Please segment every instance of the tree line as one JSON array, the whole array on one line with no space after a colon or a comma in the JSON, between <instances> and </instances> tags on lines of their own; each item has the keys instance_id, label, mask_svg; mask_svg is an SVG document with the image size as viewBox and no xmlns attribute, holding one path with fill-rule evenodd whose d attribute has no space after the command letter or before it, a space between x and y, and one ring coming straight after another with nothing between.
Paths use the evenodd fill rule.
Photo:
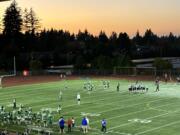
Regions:
<instances>
[{"instance_id":1,"label":"tree line","mask_svg":"<svg viewBox=\"0 0 180 135\"><path fill-rule=\"evenodd\" d=\"M163 36L159 36L153 33L151 29L147 29L144 35L140 35L138 31L132 39L126 32L117 33L113 32L109 37L103 30L97 36L92 34L87 31L89 30L79 31L77 34L71 33L68 31L53 29L41 29L41 25L40 20L37 16L35 12L32 8L28 9L21 9L18 5L16 1L13 1L9 7L6 10L3 17L1 17L2 22L0 26L1 30L0 37L0 70L4 69L8 70L12 69L13 65L13 57L16 56L17 63L17 69L20 70L25 69L29 69L33 63L38 63L41 68L46 68L53 65L74 65L78 69L85 69L89 68L98 69L112 69L116 66L123 67L128 66L132 66L131 60L140 58L161 57L165 57L180 56L180 36L176 36L171 33L168 35Z\"/></svg>"}]
</instances>

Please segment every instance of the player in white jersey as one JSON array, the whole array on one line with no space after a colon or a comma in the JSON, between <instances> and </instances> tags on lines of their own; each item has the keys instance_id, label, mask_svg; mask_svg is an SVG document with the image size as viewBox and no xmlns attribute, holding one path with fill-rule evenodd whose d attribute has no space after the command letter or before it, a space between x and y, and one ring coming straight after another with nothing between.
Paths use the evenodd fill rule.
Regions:
<instances>
[{"instance_id":1,"label":"player in white jersey","mask_svg":"<svg viewBox=\"0 0 180 135\"><path fill-rule=\"evenodd\" d=\"M61 90L60 89L59 96L59 100L62 100L62 96L63 94Z\"/></svg>"},{"instance_id":2,"label":"player in white jersey","mask_svg":"<svg viewBox=\"0 0 180 135\"><path fill-rule=\"evenodd\" d=\"M80 104L80 100L81 98L80 93L77 93L77 100L79 106Z\"/></svg>"}]
</instances>

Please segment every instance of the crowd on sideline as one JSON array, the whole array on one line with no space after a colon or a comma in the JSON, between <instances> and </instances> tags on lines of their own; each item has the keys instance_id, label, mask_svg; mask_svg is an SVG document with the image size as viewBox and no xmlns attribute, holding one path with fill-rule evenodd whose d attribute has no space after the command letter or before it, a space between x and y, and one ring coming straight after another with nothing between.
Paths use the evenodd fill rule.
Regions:
<instances>
[{"instance_id":1,"label":"crowd on sideline","mask_svg":"<svg viewBox=\"0 0 180 135\"><path fill-rule=\"evenodd\" d=\"M75 127L79 128L81 132L85 134L89 132L88 131L90 128L89 122L89 118L87 117L83 117L81 122L81 126L79 127L75 125L75 121L73 117L68 119L67 121L63 118L65 117L61 117L59 120L59 123L58 121L59 125L60 133L63 134L65 133L65 126L67 126L67 132L72 132ZM107 129L106 127L107 123L105 119L102 119L101 124L101 131L105 133L106 133Z\"/></svg>"}]
</instances>

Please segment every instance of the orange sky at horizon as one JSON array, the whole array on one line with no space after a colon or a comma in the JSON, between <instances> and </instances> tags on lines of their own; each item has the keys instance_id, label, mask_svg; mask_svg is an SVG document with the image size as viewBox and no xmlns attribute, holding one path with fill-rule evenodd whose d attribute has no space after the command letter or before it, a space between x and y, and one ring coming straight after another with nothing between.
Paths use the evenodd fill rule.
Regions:
<instances>
[{"instance_id":1,"label":"orange sky at horizon","mask_svg":"<svg viewBox=\"0 0 180 135\"><path fill-rule=\"evenodd\" d=\"M180 1L178 0L51 0L47 1L41 0L17 0L18 6L23 9L32 7L37 14L37 16L41 19L42 27L48 29L52 28L68 30L72 33L76 33L80 30L84 31L86 29L91 33L97 35L102 30L106 32L109 35L114 31L118 33L121 32L127 32L131 36L135 34L138 29L142 35L146 31L144 30L151 28L153 32L159 35L167 35L171 32L177 35L180 35ZM0 5L0 14L1 18L4 11L10 4L10 2L2 2Z\"/></svg>"}]
</instances>

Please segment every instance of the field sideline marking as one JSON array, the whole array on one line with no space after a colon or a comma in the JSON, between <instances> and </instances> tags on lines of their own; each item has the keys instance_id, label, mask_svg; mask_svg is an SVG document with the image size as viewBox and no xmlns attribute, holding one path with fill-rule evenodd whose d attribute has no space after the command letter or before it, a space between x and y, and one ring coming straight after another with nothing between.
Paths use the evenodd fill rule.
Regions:
<instances>
[{"instance_id":1,"label":"field sideline marking","mask_svg":"<svg viewBox=\"0 0 180 135\"><path fill-rule=\"evenodd\" d=\"M134 107L134 106L141 105L141 104L149 103L149 102L152 103L152 102L156 102L156 101L163 100L163 99L151 100L151 101L143 102L144 103L132 104L132 105L127 105L127 106L121 107L119 106L119 107L115 107L113 109L108 109L108 111L100 111L100 112L96 112L96 113L104 113L105 112L113 111L113 110L119 110L119 109L128 108L128 107ZM77 118L81 117L81 116L75 118ZM106 104L107 105L107 104ZM119 107L120 107L120 108Z\"/></svg>"},{"instance_id":2,"label":"field sideline marking","mask_svg":"<svg viewBox=\"0 0 180 135\"><path fill-rule=\"evenodd\" d=\"M162 111L165 112L169 112L169 111L161 109L159 109L152 107L148 107L152 110Z\"/></svg>"},{"instance_id":3,"label":"field sideline marking","mask_svg":"<svg viewBox=\"0 0 180 135\"><path fill-rule=\"evenodd\" d=\"M155 115L147 118L145 120L153 119L159 117L166 115L167 115L179 112L180 110L176 110L178 111L174 111L165 113L159 115ZM128 125L135 123L136 122L131 122L129 123L125 123L118 126L112 127L108 129L110 130L120 127Z\"/></svg>"},{"instance_id":4,"label":"field sideline marking","mask_svg":"<svg viewBox=\"0 0 180 135\"><path fill-rule=\"evenodd\" d=\"M35 90L41 90L42 89L42 93L40 93L38 95L46 95L47 93L43 93L43 88L37 88L37 89L35 89ZM33 95L36 95L38 93L34 94L34 90L33 93L30 92L30 94L28 93L28 94L26 94L27 96L33 96ZM0 102L1 100L7 100L11 98L2 98L0 99ZM11 96L14 96L14 94L11 95L8 95L7 97L11 97ZM21 98L22 96L16 96L16 98ZM88 99L88 98L92 98L92 97L86 97L82 99L86 99L86 98ZM47 101L47 100L44 100L44 99L40 101ZM31 103L28 103L23 105L27 105ZM51 99L51 100L56 101L54 99ZM110 94L110 93L105 93L105 94ZM42 106L42 105L37 105L37 106ZM125 93L125 92L121 92L121 93ZM97 96L93 96L93 97L97 97ZM51 103L51 104L55 104L55 103ZM114 94L114 93L111 93L111 94ZM24 97L26 96L24 95ZM76 104L74 104L75 106ZM48 87L51 88L51 87ZM47 87L46 87L47 88ZM57 103L57 102L56 102Z\"/></svg>"},{"instance_id":5,"label":"field sideline marking","mask_svg":"<svg viewBox=\"0 0 180 135\"><path fill-rule=\"evenodd\" d=\"M85 102L81 104L94 103L98 101L102 101L110 98L104 98L104 99L97 100L93 102ZM77 106L77 104L72 104L67 106L63 107L66 108L73 106ZM42 106L42 107L47 105L48 104L44 105L43 106L41 105L36 105L38 106L34 105L36 106L32 108L38 108L36 107ZM113 94L111 95L115 94L117 93L112 92L114 93L109 93L105 92L107 94ZM51 105L56 104L58 104L58 102L53 102L55 103L51 103ZM82 98L85 99L92 98L90 97L84 97L86 98ZM126 91L122 92L118 92L121 93L126 93ZM96 97L98 96L94 96L92 97ZM104 91L102 92L104 93ZM111 98L113 97L109 97ZM145 98L144 96L143 98ZM101 92L100 91L100 93L101 93ZM164 97L163 96L163 98L164 98Z\"/></svg>"},{"instance_id":6,"label":"field sideline marking","mask_svg":"<svg viewBox=\"0 0 180 135\"><path fill-rule=\"evenodd\" d=\"M41 89L40 90L44 88L47 88L45 89L50 88L56 89L55 88L54 86L44 87L44 86L40 88L34 88L35 89L31 88L27 90L29 90L35 90L33 89L38 90ZM29 93L26 95L31 96L36 95L33 93L31 93L31 91L30 92L30 95ZM107 91L103 92L105 91L102 92L106 94L113 94L115 93L111 93ZM0 99L1 100L6 100L10 98L3 98L5 99ZM39 93L41 94L37 94L39 95L43 95L46 93ZM121 93L126 93L126 91L122 91L124 92L118 92ZM98 93L101 93L102 91L99 91L98 89ZM17 96L19 97L15 97L18 98L23 97L21 96ZM88 98L92 98L90 97L86 97L83 99ZM26 105L30 104L28 103L29 104L24 104ZM38 84L37 84L35 85L40 85ZM97 97L95 96L94 96L92 97ZM11 91L10 93L12 93ZM42 99L41 101L43 101ZM55 104L54 102L53 104ZM77 83L77 85L78 85L78 84ZM18 90L18 92L19 92L19 91ZM84 92L84 91L83 90L83 92ZM107 93L107 92L108 92L109 93ZM8 94L8 96L9 96L9 95Z\"/></svg>"},{"instance_id":7,"label":"field sideline marking","mask_svg":"<svg viewBox=\"0 0 180 135\"><path fill-rule=\"evenodd\" d=\"M81 105L91 103L95 103L99 101L102 101L113 98L111 97L107 98L103 98L102 100L102 98L99 100L98 100L91 102L90 101L81 103ZM77 103L75 104L73 104L63 107L66 108L74 106L79 106ZM48 104L45 105L33 105L35 106L32 108L36 108L42 106L42 107L47 105ZM59 102L55 102L53 103L49 103L49 104L54 105L55 104L59 104ZM81 99L87 99L92 98L92 97L86 97L84 98ZM97 98L100 96L93 96L93 97L97 97ZM75 98L74 102L77 102ZM124 93L126 92L121 92ZM113 92L112 94L114 94ZM143 98L145 98L144 96ZM28 105L27 103L26 105ZM117 98L118 98L118 97L117 96ZM45 99L45 101L46 101L46 100Z\"/></svg>"},{"instance_id":8,"label":"field sideline marking","mask_svg":"<svg viewBox=\"0 0 180 135\"><path fill-rule=\"evenodd\" d=\"M94 103L98 101L101 101L112 98L112 97L108 98L105 98L91 102L85 102L81 103L81 105L84 104L90 103ZM79 106L77 103L76 104L72 104L65 107L63 108L67 108L73 106ZM58 104L60 102L56 102L54 103L50 103L51 105L54 104ZM36 106L35 104L35 108L40 107L38 106L42 106L43 105L38 105ZM75 98L74 101L75 102L77 102ZM90 97L85 97L88 98L92 98ZM95 95L94 97L96 97ZM83 99L85 99L84 97ZM45 104L44 106L46 106ZM45 101L46 101L46 100L45 99Z\"/></svg>"},{"instance_id":9,"label":"field sideline marking","mask_svg":"<svg viewBox=\"0 0 180 135\"><path fill-rule=\"evenodd\" d=\"M135 135L139 135L149 132L160 129L166 127L176 124L180 123L180 121L177 121L167 124L154 128L141 132L135 134Z\"/></svg>"},{"instance_id":10,"label":"field sideline marking","mask_svg":"<svg viewBox=\"0 0 180 135\"><path fill-rule=\"evenodd\" d=\"M92 128L90 129L92 130L91 135L94 134L92 135L96 134L94 135L100 135L100 134L104 135L103 131L102 133L101 130L102 129ZM129 133L117 132L111 131L107 131L106 134L110 133L122 135L133 135Z\"/></svg>"},{"instance_id":11,"label":"field sideline marking","mask_svg":"<svg viewBox=\"0 0 180 135\"><path fill-rule=\"evenodd\" d=\"M137 113L149 110L151 110L149 107L148 109L144 109L140 111L136 111L131 113L127 113L122 115L120 115L113 117L107 118L106 120L117 118L126 116ZM175 103L170 103L168 104L162 105L155 107L158 108L164 106L171 105L169 104L173 104ZM100 121L95 121L90 124L94 124Z\"/></svg>"},{"instance_id":12,"label":"field sideline marking","mask_svg":"<svg viewBox=\"0 0 180 135\"><path fill-rule=\"evenodd\" d=\"M149 132L159 129L170 126L175 124L180 123L180 121L175 121L177 122L172 122L168 124L167 124L154 128L141 132L134 134L135 135L139 135ZM166 113L159 115L154 116L152 117L146 118L147 120L150 119L162 116L167 115L172 113L176 113L180 111L179 109L178 111L174 111L170 113ZM121 135L133 135L130 133L123 133L116 131L118 132L115 132L111 130L112 128L108 129L111 131L108 131L108 133L113 133ZM128 125L133 123L135 122L130 122L132 123L126 123L127 126ZM92 133L95 134L100 134L98 133ZM126 124L121 124L124 126ZM93 128L95 129L93 130L99 130L97 129ZM119 128L121 126L120 124Z\"/></svg>"},{"instance_id":13,"label":"field sideline marking","mask_svg":"<svg viewBox=\"0 0 180 135\"><path fill-rule=\"evenodd\" d=\"M108 98L105 98L91 102L85 102L80 105L84 104L91 103L96 103L98 101L104 101L104 100L112 98L112 97ZM62 108L67 108L73 106L80 106L76 104L72 104L64 107ZM166 100L163 98L159 99L150 101L151 102L162 100ZM47 105L46 103L46 105L42 105L44 106L40 105L34 105L36 106L32 108L39 108L37 107L43 106L42 107ZM56 102L52 103L51 102L51 106L53 104L59 104ZM77 112L75 111L70 111L67 113L72 112ZM133 99L129 99L126 101L131 100L135 100ZM82 108L81 108L77 110L82 110ZM150 102L148 101L149 102L144 102L146 103ZM139 103L142 104L144 103ZM90 106L89 108L91 108ZM144 97L143 96L143 98L144 98ZM111 104L111 103L110 102L110 104ZM86 108L87 108L87 107L86 106ZM108 112L108 111L107 110L107 112Z\"/></svg>"},{"instance_id":14,"label":"field sideline marking","mask_svg":"<svg viewBox=\"0 0 180 135\"><path fill-rule=\"evenodd\" d=\"M111 102L107 104L99 104L96 106L86 107L85 109L90 108L96 107L94 108L99 107L100 107L108 105L110 105L117 102L117 100L112 102ZM120 100L122 101L117 103L122 103L133 100L135 99L129 98L125 100ZM150 103L149 102L149 101L145 101L147 102L135 104L132 105L132 104L128 106L134 106L146 103ZM150 101L150 102L152 101L156 101L163 100L165 99L160 99L154 100L154 99ZM120 106L122 105L116 105L116 107L115 108L121 107ZM76 109L79 110L83 109L85 108L79 108L81 109ZM76 110L74 111L68 111L71 112L76 112ZM127 106L126 107L122 107L122 108L126 108ZM114 110L113 108L112 110ZM112 98L112 97L111 96L111 98ZM144 97L143 96L143 98L144 98ZM91 101L91 103L92 103L92 102ZM94 103L94 102L93 101L93 103ZM119 107L117 107L117 106L118 106Z\"/></svg>"}]
</instances>

